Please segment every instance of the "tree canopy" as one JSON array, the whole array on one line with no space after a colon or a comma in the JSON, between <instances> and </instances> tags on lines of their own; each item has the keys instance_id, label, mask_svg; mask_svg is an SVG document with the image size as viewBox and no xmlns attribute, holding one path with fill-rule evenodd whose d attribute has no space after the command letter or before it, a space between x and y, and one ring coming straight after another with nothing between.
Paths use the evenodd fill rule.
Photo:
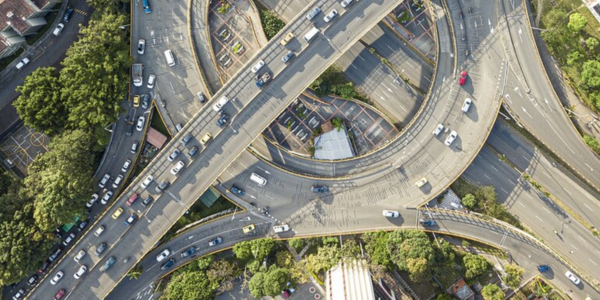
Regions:
<instances>
[{"instance_id":1,"label":"tree canopy","mask_svg":"<svg viewBox=\"0 0 600 300\"><path fill-rule=\"evenodd\" d=\"M165 291L166 300L182 300L186 299L207 300L212 300L215 296L213 287L205 274L200 271L190 271L186 272L182 272L177 274L172 277Z\"/></svg>"},{"instance_id":2,"label":"tree canopy","mask_svg":"<svg viewBox=\"0 0 600 300\"><path fill-rule=\"evenodd\" d=\"M587 24L587 20L584 16L579 13L574 13L569 16L569 21L567 25L567 26L571 31L576 32L577 32L583 29Z\"/></svg>"},{"instance_id":3,"label":"tree canopy","mask_svg":"<svg viewBox=\"0 0 600 300\"><path fill-rule=\"evenodd\" d=\"M504 292L496 285L490 283L485 286L482 290L482 294L485 300L503 300L505 296Z\"/></svg>"},{"instance_id":4,"label":"tree canopy","mask_svg":"<svg viewBox=\"0 0 600 300\"><path fill-rule=\"evenodd\" d=\"M260 272L255 274L252 278L249 283L249 289L252 295L253 296L258 299L264 296L274 296L279 295L286 285L290 278L289 271L286 269L273 266L266 272Z\"/></svg>"},{"instance_id":5,"label":"tree canopy","mask_svg":"<svg viewBox=\"0 0 600 300\"><path fill-rule=\"evenodd\" d=\"M387 246L392 261L397 265L400 270L409 271L411 279L418 282L428 278L430 271L430 264L434 259L434 250L428 237L424 232L416 230L397 230L390 233Z\"/></svg>"},{"instance_id":6,"label":"tree canopy","mask_svg":"<svg viewBox=\"0 0 600 300\"><path fill-rule=\"evenodd\" d=\"M261 261L270 254L273 250L275 246L275 241L270 238L262 238L238 243L234 246L233 251L237 258L243 261L247 261L253 258L259 261Z\"/></svg>"},{"instance_id":7,"label":"tree canopy","mask_svg":"<svg viewBox=\"0 0 600 300\"><path fill-rule=\"evenodd\" d=\"M389 269L392 265L389 252L387 246L387 242L389 237L389 233L385 231L378 231L374 232L369 232L362 235L362 238L364 242L365 249L370 258L370 261L375 264L383 266Z\"/></svg>"},{"instance_id":8,"label":"tree canopy","mask_svg":"<svg viewBox=\"0 0 600 300\"><path fill-rule=\"evenodd\" d=\"M583 84L590 88L600 88L600 62L595 60L591 60L584 63L582 73L581 73Z\"/></svg>"},{"instance_id":9,"label":"tree canopy","mask_svg":"<svg viewBox=\"0 0 600 300\"><path fill-rule=\"evenodd\" d=\"M521 267L515 264L507 264L509 265L505 265L505 269L506 275L503 279L508 286L514 289L515 289L520 285L521 281L521 277L524 273L525 272L524 268Z\"/></svg>"},{"instance_id":10,"label":"tree canopy","mask_svg":"<svg viewBox=\"0 0 600 300\"><path fill-rule=\"evenodd\" d=\"M465 275L468 280L472 279L480 275L485 273L489 266L488 261L484 257L467 253L463 258L463 262L465 269Z\"/></svg>"}]
</instances>

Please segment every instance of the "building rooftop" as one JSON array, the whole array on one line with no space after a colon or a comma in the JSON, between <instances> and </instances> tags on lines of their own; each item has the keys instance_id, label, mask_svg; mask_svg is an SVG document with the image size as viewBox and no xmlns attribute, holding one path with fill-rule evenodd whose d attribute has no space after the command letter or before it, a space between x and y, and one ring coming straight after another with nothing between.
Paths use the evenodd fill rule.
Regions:
<instances>
[{"instance_id":1,"label":"building rooftop","mask_svg":"<svg viewBox=\"0 0 600 300\"><path fill-rule=\"evenodd\" d=\"M161 149L167 140L167 137L155 129L151 127L149 127L147 134L147 142L159 149Z\"/></svg>"},{"instance_id":2,"label":"building rooftop","mask_svg":"<svg viewBox=\"0 0 600 300\"><path fill-rule=\"evenodd\" d=\"M339 131L335 129L325 133L315 138L315 151L314 158L318 159L331 160L349 158L355 156L354 149L344 126L342 126Z\"/></svg>"},{"instance_id":3,"label":"building rooftop","mask_svg":"<svg viewBox=\"0 0 600 300\"><path fill-rule=\"evenodd\" d=\"M36 11L34 7L22 0L0 0L0 31L6 30L8 27L12 27L14 30L20 34L21 34L31 25L25 20Z\"/></svg>"},{"instance_id":4,"label":"building rooftop","mask_svg":"<svg viewBox=\"0 0 600 300\"><path fill-rule=\"evenodd\" d=\"M327 271L325 280L326 286L326 298L332 300L375 300L374 288L368 268L367 263L363 260L354 260L349 262L341 261L338 265Z\"/></svg>"}]
</instances>

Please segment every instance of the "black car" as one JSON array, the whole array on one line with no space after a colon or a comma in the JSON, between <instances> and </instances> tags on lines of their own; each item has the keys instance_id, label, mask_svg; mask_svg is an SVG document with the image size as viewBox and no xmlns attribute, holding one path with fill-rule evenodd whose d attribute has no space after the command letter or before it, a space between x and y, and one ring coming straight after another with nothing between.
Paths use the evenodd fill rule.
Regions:
<instances>
[{"instance_id":1,"label":"black car","mask_svg":"<svg viewBox=\"0 0 600 300\"><path fill-rule=\"evenodd\" d=\"M326 193L328 192L328 188L327 186L323 186L313 185L311 189L312 192L317 193Z\"/></svg>"},{"instance_id":2,"label":"black car","mask_svg":"<svg viewBox=\"0 0 600 300\"><path fill-rule=\"evenodd\" d=\"M189 156L195 156L197 154L198 150L199 150L197 146L194 146L188 153Z\"/></svg>"},{"instance_id":3,"label":"black car","mask_svg":"<svg viewBox=\"0 0 600 300\"><path fill-rule=\"evenodd\" d=\"M173 266L175 262L175 259L172 258L170 259L165 263L161 266L161 270L166 270Z\"/></svg>"},{"instance_id":4,"label":"black car","mask_svg":"<svg viewBox=\"0 0 600 300\"><path fill-rule=\"evenodd\" d=\"M245 191L236 187L237 186L232 186L231 188L231 192L238 195L239 196L243 196L245 193Z\"/></svg>"},{"instance_id":5,"label":"black car","mask_svg":"<svg viewBox=\"0 0 600 300\"><path fill-rule=\"evenodd\" d=\"M143 109L147 109L150 105L151 98L149 94L145 93L141 96L142 102L142 107Z\"/></svg>"},{"instance_id":6,"label":"black car","mask_svg":"<svg viewBox=\"0 0 600 300\"><path fill-rule=\"evenodd\" d=\"M153 198L149 195L140 203L144 206L146 206L150 204L153 200Z\"/></svg>"},{"instance_id":7,"label":"black car","mask_svg":"<svg viewBox=\"0 0 600 300\"><path fill-rule=\"evenodd\" d=\"M168 188L168 187L170 184L170 182L168 181L163 181L155 188L156 192L161 192Z\"/></svg>"},{"instance_id":8,"label":"black car","mask_svg":"<svg viewBox=\"0 0 600 300\"><path fill-rule=\"evenodd\" d=\"M100 243L95 251L95 255L98 256L106 250L107 246L107 244L105 243L101 243L101 245Z\"/></svg>"},{"instance_id":9,"label":"black car","mask_svg":"<svg viewBox=\"0 0 600 300\"><path fill-rule=\"evenodd\" d=\"M81 221L78 226L78 231L81 231L87 226L88 222L86 221Z\"/></svg>"},{"instance_id":10,"label":"black car","mask_svg":"<svg viewBox=\"0 0 600 300\"><path fill-rule=\"evenodd\" d=\"M216 122L216 124L220 127L222 127L226 125L229 118L229 115L222 113L220 117Z\"/></svg>"},{"instance_id":11,"label":"black car","mask_svg":"<svg viewBox=\"0 0 600 300\"><path fill-rule=\"evenodd\" d=\"M51 263L49 260L46 260L42 266L38 271L40 274L44 274L46 270L50 267Z\"/></svg>"},{"instance_id":12,"label":"black car","mask_svg":"<svg viewBox=\"0 0 600 300\"><path fill-rule=\"evenodd\" d=\"M73 8L69 6L66 10L65 15L64 13L63 21L65 22L69 22L69 21L74 10Z\"/></svg>"},{"instance_id":13,"label":"black car","mask_svg":"<svg viewBox=\"0 0 600 300\"><path fill-rule=\"evenodd\" d=\"M38 276L36 274L32 275L27 281L27 284L30 286L34 285L37 281L38 280Z\"/></svg>"}]
</instances>

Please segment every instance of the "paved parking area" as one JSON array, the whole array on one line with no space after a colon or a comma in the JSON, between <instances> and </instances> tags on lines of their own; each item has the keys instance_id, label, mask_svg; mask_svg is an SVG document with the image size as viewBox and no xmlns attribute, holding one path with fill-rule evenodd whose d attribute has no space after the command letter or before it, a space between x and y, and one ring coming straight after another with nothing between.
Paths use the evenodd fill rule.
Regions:
<instances>
[{"instance_id":1,"label":"paved parking area","mask_svg":"<svg viewBox=\"0 0 600 300\"><path fill-rule=\"evenodd\" d=\"M27 167L38 155L47 151L47 146L49 142L49 137L44 134L33 130L26 126L23 126L3 140L0 145L0 151L13 162L16 168L18 168L20 172L26 175L27 173Z\"/></svg>"},{"instance_id":2,"label":"paved parking area","mask_svg":"<svg viewBox=\"0 0 600 300\"><path fill-rule=\"evenodd\" d=\"M256 299L250 293L248 289L241 290L241 280L235 280L234 285L232 289L221 294L216 297L217 300L243 300ZM298 286L295 292L291 295L290 299L301 300L324 299L326 298L319 293L318 289L316 289L312 283L306 283ZM266 296L260 299L274 299L279 300L286 299L282 296L276 296L274 297Z\"/></svg>"},{"instance_id":3,"label":"paved parking area","mask_svg":"<svg viewBox=\"0 0 600 300\"><path fill-rule=\"evenodd\" d=\"M418 2L422 3L422 1L409 0L403 2L391 12L390 16L394 16L394 18L386 17L385 21L392 25L392 27L424 55L430 59L435 60L436 48L432 24L430 18L425 12L426 6L418 4Z\"/></svg>"},{"instance_id":4,"label":"paved parking area","mask_svg":"<svg viewBox=\"0 0 600 300\"><path fill-rule=\"evenodd\" d=\"M296 152L305 154L310 153L311 140L315 134L319 134L318 129L323 124L335 118L339 118L345 121L351 133L354 144L359 155L381 146L394 136L399 133L397 129L377 112L367 106L362 105L358 102L350 101L334 97L326 97L319 99L312 94L304 93L287 108L263 133L266 137L287 149Z\"/></svg>"}]
</instances>

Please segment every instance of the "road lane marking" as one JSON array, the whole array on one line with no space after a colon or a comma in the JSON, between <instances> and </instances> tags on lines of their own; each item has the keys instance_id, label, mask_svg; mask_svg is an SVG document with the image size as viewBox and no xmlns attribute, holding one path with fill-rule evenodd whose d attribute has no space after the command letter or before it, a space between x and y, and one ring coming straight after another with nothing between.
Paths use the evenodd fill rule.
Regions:
<instances>
[{"instance_id":1,"label":"road lane marking","mask_svg":"<svg viewBox=\"0 0 600 300\"><path fill-rule=\"evenodd\" d=\"M589 209L591 211L593 211L593 209L584 203L582 204Z\"/></svg>"},{"instance_id":2,"label":"road lane marking","mask_svg":"<svg viewBox=\"0 0 600 300\"><path fill-rule=\"evenodd\" d=\"M524 205L520 202L516 202L519 204L523 207L525 207L525 205Z\"/></svg>"},{"instance_id":3,"label":"road lane marking","mask_svg":"<svg viewBox=\"0 0 600 300\"><path fill-rule=\"evenodd\" d=\"M544 207L542 208L548 212L548 213L552 214L552 212L546 208Z\"/></svg>"},{"instance_id":4,"label":"road lane marking","mask_svg":"<svg viewBox=\"0 0 600 300\"><path fill-rule=\"evenodd\" d=\"M578 248L573 245L571 245L574 249L579 250ZM585 240L584 239L584 241L585 241Z\"/></svg>"},{"instance_id":5,"label":"road lane marking","mask_svg":"<svg viewBox=\"0 0 600 300\"><path fill-rule=\"evenodd\" d=\"M563 190L565 190L568 194L572 195L572 193L566 189L564 187Z\"/></svg>"},{"instance_id":6,"label":"road lane marking","mask_svg":"<svg viewBox=\"0 0 600 300\"><path fill-rule=\"evenodd\" d=\"M490 180L491 180L491 179L488 175L484 173L483 175Z\"/></svg>"},{"instance_id":7,"label":"road lane marking","mask_svg":"<svg viewBox=\"0 0 600 300\"><path fill-rule=\"evenodd\" d=\"M593 264L597 266L597 264L592 260L588 258L589 261L593 263Z\"/></svg>"},{"instance_id":8,"label":"road lane marking","mask_svg":"<svg viewBox=\"0 0 600 300\"><path fill-rule=\"evenodd\" d=\"M539 220L543 222L543 220L539 217L536 215L534 216Z\"/></svg>"}]
</instances>

